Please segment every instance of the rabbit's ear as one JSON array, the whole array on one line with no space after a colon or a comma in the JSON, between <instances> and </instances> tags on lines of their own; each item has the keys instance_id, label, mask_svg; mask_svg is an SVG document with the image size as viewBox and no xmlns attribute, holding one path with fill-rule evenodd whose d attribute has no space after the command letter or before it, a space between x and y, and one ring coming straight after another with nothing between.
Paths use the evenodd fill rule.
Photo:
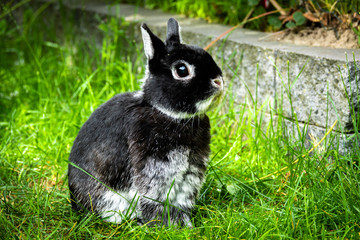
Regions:
<instances>
[{"instance_id":1,"label":"rabbit's ear","mask_svg":"<svg viewBox=\"0 0 360 240\"><path fill-rule=\"evenodd\" d=\"M165 49L165 45L164 44L157 36L153 34L145 23L144 22L141 26L141 29L144 46L145 55L147 56L148 60L149 60L153 59L156 54L160 54L158 53L161 52Z\"/></svg>"},{"instance_id":2,"label":"rabbit's ear","mask_svg":"<svg viewBox=\"0 0 360 240\"><path fill-rule=\"evenodd\" d=\"M170 18L168 21L167 31L166 44L167 45L169 45L173 43L181 43L181 41L180 28L178 23L174 18Z\"/></svg>"}]
</instances>

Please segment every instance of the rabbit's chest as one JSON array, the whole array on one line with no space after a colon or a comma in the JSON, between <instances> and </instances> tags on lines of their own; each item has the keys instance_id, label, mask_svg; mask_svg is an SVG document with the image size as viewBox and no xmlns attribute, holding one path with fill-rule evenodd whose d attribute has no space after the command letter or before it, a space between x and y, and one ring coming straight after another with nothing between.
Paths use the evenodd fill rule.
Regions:
<instances>
[{"instance_id":1,"label":"rabbit's chest","mask_svg":"<svg viewBox=\"0 0 360 240\"><path fill-rule=\"evenodd\" d=\"M183 206L191 205L202 183L204 172L204 170L200 169L191 162L193 157L190 153L190 149L185 147L181 147L169 151L166 155L168 161L164 161L154 158L156 157L149 157L144 169L143 172L147 179L143 186L147 185L147 189L145 191L144 196L162 201L168 200L170 202L174 205ZM199 159L196 161L207 161L207 159Z\"/></svg>"}]
</instances>

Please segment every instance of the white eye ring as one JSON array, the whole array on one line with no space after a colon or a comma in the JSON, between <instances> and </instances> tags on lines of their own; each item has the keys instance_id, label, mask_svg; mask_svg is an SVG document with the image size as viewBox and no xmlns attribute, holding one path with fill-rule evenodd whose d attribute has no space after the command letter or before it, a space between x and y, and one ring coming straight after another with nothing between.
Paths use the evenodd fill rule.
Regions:
<instances>
[{"instance_id":1,"label":"white eye ring","mask_svg":"<svg viewBox=\"0 0 360 240\"><path fill-rule=\"evenodd\" d=\"M174 79L181 80L189 80L195 76L195 66L190 64L187 62L183 60L179 60L179 61L174 62L171 67L171 71ZM178 72L179 71L178 67L181 66L179 67L185 66L186 68L184 74L187 74L183 76Z\"/></svg>"}]
</instances>

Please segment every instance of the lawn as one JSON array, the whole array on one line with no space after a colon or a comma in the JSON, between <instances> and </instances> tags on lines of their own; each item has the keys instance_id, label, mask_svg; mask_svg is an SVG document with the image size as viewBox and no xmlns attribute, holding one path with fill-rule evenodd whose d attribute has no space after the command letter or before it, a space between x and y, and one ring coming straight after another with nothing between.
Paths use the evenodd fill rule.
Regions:
<instances>
[{"instance_id":1,"label":"lawn","mask_svg":"<svg viewBox=\"0 0 360 240\"><path fill-rule=\"evenodd\" d=\"M211 159L205 183L200 193L193 215L194 228L148 228L130 220L118 225L104 222L92 214L82 216L71 212L67 182L68 157L74 140L80 128L94 110L117 93L137 90L144 72L145 58L139 36L128 29L134 29L132 24L123 20L96 15L92 23L95 32L84 32L76 11L69 11L60 7L54 15L49 9L55 10L51 4L25 4L22 8L0 15L0 224L0 239L100 239L104 238L137 239L311 239L319 238L350 239L360 239L360 184L359 149L355 148L345 155L341 155L330 134L327 142L310 153L301 131L299 139L287 136L280 109L275 113L266 102L261 105L250 94L247 102L237 103L231 93L232 79L226 79L228 87L227 96L219 107L208 113L212 126ZM226 59L216 59L222 68L229 68ZM265 114L270 114L272 121L265 121ZM359 135L355 133L354 137L359 142Z\"/></svg>"}]
</instances>

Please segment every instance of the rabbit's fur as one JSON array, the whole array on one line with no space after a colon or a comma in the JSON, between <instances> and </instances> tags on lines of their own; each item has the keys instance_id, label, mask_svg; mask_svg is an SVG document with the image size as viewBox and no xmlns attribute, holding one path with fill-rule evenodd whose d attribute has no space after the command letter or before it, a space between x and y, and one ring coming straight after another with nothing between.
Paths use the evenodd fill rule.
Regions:
<instances>
[{"instance_id":1,"label":"rabbit's fur","mask_svg":"<svg viewBox=\"0 0 360 240\"><path fill-rule=\"evenodd\" d=\"M119 94L100 106L82 126L71 150L68 176L72 207L76 211L86 210L93 211L109 222L119 223L125 218L137 218L140 224L176 224L192 226L190 219L190 213L203 181L210 152L210 127L209 120L205 113L210 107L218 102L223 91L223 83L221 70L207 52L198 47L182 44L177 20L171 18L168 22L167 37L165 43L152 33L145 23L141 27L145 52L148 62L144 85L141 91Z\"/></svg>"}]
</instances>

